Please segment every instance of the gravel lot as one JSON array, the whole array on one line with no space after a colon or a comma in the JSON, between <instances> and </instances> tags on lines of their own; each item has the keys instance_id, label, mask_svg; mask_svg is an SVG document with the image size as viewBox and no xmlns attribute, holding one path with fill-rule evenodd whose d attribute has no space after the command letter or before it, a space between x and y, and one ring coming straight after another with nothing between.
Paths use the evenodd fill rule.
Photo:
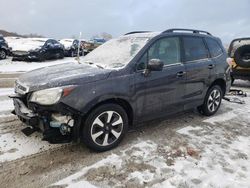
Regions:
<instances>
[{"instance_id":1,"label":"gravel lot","mask_svg":"<svg viewBox=\"0 0 250 188\"><path fill-rule=\"evenodd\" d=\"M243 98L247 104L236 104L224 101L218 113L212 117L205 117L200 115L195 111L185 112L163 120L149 123L129 132L120 146L111 151L100 153L92 152L83 145L79 144L51 145L41 140L41 135L37 133L27 137L20 131L24 126L16 117L10 114L12 104L7 95L13 92L11 88L0 89L0 181L1 187L114 187L212 187L250 187L250 123L250 97ZM235 87L242 89L250 94L250 82L242 81L236 81Z\"/></svg>"}]
</instances>

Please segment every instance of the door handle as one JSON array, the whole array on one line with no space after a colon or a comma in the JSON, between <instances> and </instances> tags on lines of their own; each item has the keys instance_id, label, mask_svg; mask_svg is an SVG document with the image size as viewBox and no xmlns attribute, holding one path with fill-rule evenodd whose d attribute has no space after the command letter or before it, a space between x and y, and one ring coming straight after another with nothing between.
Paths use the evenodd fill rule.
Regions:
<instances>
[{"instance_id":1,"label":"door handle","mask_svg":"<svg viewBox=\"0 0 250 188\"><path fill-rule=\"evenodd\" d=\"M181 77L185 74L187 73L183 71L181 71L176 74L177 77Z\"/></svg>"},{"instance_id":2,"label":"door handle","mask_svg":"<svg viewBox=\"0 0 250 188\"><path fill-rule=\"evenodd\" d=\"M210 69L212 69L216 66L213 64L212 64L208 65L209 70Z\"/></svg>"}]
</instances>

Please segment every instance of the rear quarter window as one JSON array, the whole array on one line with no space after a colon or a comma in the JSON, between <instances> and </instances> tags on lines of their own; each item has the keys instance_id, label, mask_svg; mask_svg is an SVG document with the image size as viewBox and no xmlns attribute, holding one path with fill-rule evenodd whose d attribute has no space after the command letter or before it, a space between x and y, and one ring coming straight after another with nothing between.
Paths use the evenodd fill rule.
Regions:
<instances>
[{"instance_id":1,"label":"rear quarter window","mask_svg":"<svg viewBox=\"0 0 250 188\"><path fill-rule=\"evenodd\" d=\"M208 49L206 47L202 38L198 37L183 37L183 42L184 50L185 54L184 52L185 61L193 61L198 60L205 59L209 57Z\"/></svg>"},{"instance_id":2,"label":"rear quarter window","mask_svg":"<svg viewBox=\"0 0 250 188\"><path fill-rule=\"evenodd\" d=\"M209 49L210 53L212 57L216 57L222 54L223 52L223 50L217 41L213 39L207 38L205 39Z\"/></svg>"}]
</instances>

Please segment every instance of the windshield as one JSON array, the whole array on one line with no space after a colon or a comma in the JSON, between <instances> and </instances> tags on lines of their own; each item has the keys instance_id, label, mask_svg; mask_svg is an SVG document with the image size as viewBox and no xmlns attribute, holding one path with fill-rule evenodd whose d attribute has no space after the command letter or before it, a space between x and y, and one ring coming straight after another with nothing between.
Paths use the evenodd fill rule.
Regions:
<instances>
[{"instance_id":1,"label":"windshield","mask_svg":"<svg viewBox=\"0 0 250 188\"><path fill-rule=\"evenodd\" d=\"M129 63L135 56L138 52L152 37L146 36L134 36L129 35L127 36L123 36L119 38L110 40L97 48L84 57L82 61L84 63L95 64L100 66L104 68L119 68L123 67Z\"/></svg>"}]
</instances>

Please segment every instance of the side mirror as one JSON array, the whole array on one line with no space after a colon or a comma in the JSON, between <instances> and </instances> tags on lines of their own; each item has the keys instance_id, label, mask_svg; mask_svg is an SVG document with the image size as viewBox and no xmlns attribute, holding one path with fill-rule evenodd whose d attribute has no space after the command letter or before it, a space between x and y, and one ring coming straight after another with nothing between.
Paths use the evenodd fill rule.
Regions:
<instances>
[{"instance_id":1,"label":"side mirror","mask_svg":"<svg viewBox=\"0 0 250 188\"><path fill-rule=\"evenodd\" d=\"M158 59L150 59L147 66L147 69L151 71L162 71L164 64L164 62L162 60Z\"/></svg>"}]
</instances>

